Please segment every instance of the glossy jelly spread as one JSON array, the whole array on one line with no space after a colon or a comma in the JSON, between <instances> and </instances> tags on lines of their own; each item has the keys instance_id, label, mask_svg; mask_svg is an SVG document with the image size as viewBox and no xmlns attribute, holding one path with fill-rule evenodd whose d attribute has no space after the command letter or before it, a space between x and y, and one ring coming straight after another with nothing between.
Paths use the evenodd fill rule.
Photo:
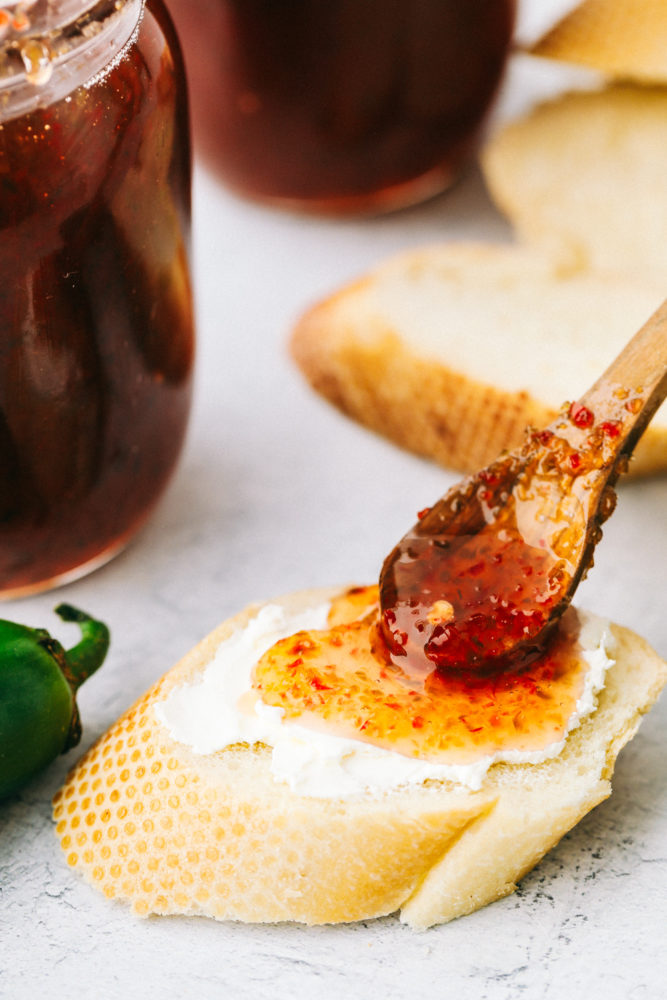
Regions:
<instances>
[{"instance_id":1,"label":"glossy jelly spread","mask_svg":"<svg viewBox=\"0 0 667 1000\"><path fill-rule=\"evenodd\" d=\"M263 742L273 747L274 773L299 791L297 773L306 763L310 776L307 794L316 794L323 759L344 770L370 747L376 755L360 789L394 787L403 781L452 780L477 788L490 765L500 762L537 763L560 754L568 734L593 710L609 664L612 641L605 624L568 606L573 587L590 561L576 558L582 538L592 549L615 500L606 472L618 457L612 443L627 430L623 420L610 420L580 404L572 404L544 431L528 431L525 446L463 482L423 515L385 562L378 586L352 588L332 602L325 624L288 629L244 653L230 724L202 726L203 717L219 710L214 678L229 672L223 655L207 669L195 697L183 689L174 693L159 714L174 736L204 753L235 744ZM396 781L377 782L373 767L396 767ZM397 761L426 765L406 779ZM624 413L637 413L633 394L624 394Z\"/></svg>"},{"instance_id":2,"label":"glossy jelly spread","mask_svg":"<svg viewBox=\"0 0 667 1000\"><path fill-rule=\"evenodd\" d=\"M409 675L385 656L379 635L377 605L361 619L341 621L340 608L333 602L330 621L340 622L328 630L299 632L278 642L261 657L253 672L253 685L264 703L282 709L283 718L350 739L356 739L412 757L448 764L468 764L500 753L533 754L561 741L570 729L585 690L589 668L579 641L579 616L573 608L567 612L547 652L520 673L473 676L466 672L444 672L434 668L427 676ZM377 588L366 588L363 594L365 604L377 601Z\"/></svg>"},{"instance_id":3,"label":"glossy jelly spread","mask_svg":"<svg viewBox=\"0 0 667 1000\"><path fill-rule=\"evenodd\" d=\"M633 394L625 392L611 411L622 416L612 421L602 400L597 416L581 402L566 406L553 423L543 431L528 430L524 445L455 487L433 507L422 512L415 527L396 546L383 565L379 589L355 590L333 605L329 631L302 632L281 641L265 653L254 670L253 684L264 703L280 709L284 718L424 760L462 765L503 754L534 754L561 743L577 717L589 672L579 640L579 614L568 606L576 584L589 565L602 522L614 508L615 496L610 485L618 456L614 442L627 432L623 415L637 413Z\"/></svg>"},{"instance_id":4,"label":"glossy jelly spread","mask_svg":"<svg viewBox=\"0 0 667 1000\"><path fill-rule=\"evenodd\" d=\"M564 738L537 751L502 750L486 755L480 747L468 754L468 763L455 763L443 753L437 762L372 743L363 729L345 735L344 727L320 717L318 706L327 694L317 685L307 684L306 696L318 695L310 710L300 715L295 690L282 700L279 692L283 682L289 685L293 674L273 655L276 643L286 649L305 637L317 641L367 615L377 594L376 588L355 588L332 602L307 607L295 613L280 604L265 605L221 642L202 674L192 682L176 687L154 709L159 722L175 739L201 754L212 754L232 747L260 745L270 748L269 767L276 781L289 787L299 795L322 798L336 798L362 794L378 794L431 780L452 782L470 789L479 789L490 766L500 761L535 764L557 756L564 747ZM569 732L596 707L596 692L602 687L606 670L611 664L612 638L605 621L585 612L577 612L580 622L578 655L585 665L583 691L566 725ZM268 666L274 686L273 704L266 704L251 687L251 676ZM336 662L345 668L340 646L334 646ZM278 706L291 697L289 711Z\"/></svg>"}]
</instances>

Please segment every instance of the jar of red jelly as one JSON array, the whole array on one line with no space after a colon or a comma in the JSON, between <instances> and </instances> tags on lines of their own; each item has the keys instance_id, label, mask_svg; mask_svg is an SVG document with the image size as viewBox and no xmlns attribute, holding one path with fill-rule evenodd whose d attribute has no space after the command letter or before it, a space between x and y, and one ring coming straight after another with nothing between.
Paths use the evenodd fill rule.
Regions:
<instances>
[{"instance_id":1,"label":"jar of red jelly","mask_svg":"<svg viewBox=\"0 0 667 1000\"><path fill-rule=\"evenodd\" d=\"M193 358L193 315L189 273L190 163L187 100L178 42L160 0L35 0L0 4L0 597L21 595L69 580L101 564L119 550L143 523L163 491L181 450L190 403Z\"/></svg>"},{"instance_id":2,"label":"jar of red jelly","mask_svg":"<svg viewBox=\"0 0 667 1000\"><path fill-rule=\"evenodd\" d=\"M504 68L514 22L514 0L196 0L167 0L184 46L191 93L195 141L201 153L227 184L246 195L290 207L335 213L383 211L417 202L450 186L474 151Z\"/></svg>"}]
</instances>

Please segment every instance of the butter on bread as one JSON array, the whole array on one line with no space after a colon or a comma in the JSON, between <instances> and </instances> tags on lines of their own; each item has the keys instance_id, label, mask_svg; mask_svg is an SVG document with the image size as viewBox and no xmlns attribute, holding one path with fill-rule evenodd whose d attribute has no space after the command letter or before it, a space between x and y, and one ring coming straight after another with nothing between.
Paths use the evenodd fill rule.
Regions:
<instances>
[{"instance_id":1,"label":"butter on bread","mask_svg":"<svg viewBox=\"0 0 667 1000\"><path fill-rule=\"evenodd\" d=\"M271 777L269 747L238 745L213 754L199 755L173 739L158 721L153 708L177 686L198 679L222 641L260 611L256 605L218 627L125 713L76 765L53 803L56 829L68 863L108 897L130 903L137 914L193 914L252 922L294 921L315 924L366 919L400 911L401 921L420 929L466 914L513 891L518 880L586 813L609 794L614 761L667 680L667 666L638 635L614 626L616 663L610 669L595 712L569 735L561 756L537 765L495 764L478 792L442 781L347 799L319 799L300 797ZM299 592L280 601L295 613L336 595L332 592Z\"/></svg>"},{"instance_id":2,"label":"butter on bread","mask_svg":"<svg viewBox=\"0 0 667 1000\"><path fill-rule=\"evenodd\" d=\"M515 245L462 243L430 246L394 257L310 309L297 323L291 338L292 355L314 389L347 414L405 448L464 472L473 472L494 459L502 450L519 444L527 425L546 426L566 399L585 391L662 300L663 293L653 281L587 272L562 272L549 256ZM667 409L660 411L637 448L629 470L633 476L667 469Z\"/></svg>"},{"instance_id":3,"label":"butter on bread","mask_svg":"<svg viewBox=\"0 0 667 1000\"><path fill-rule=\"evenodd\" d=\"M667 6L663 0L633 0L632 4L625 0L586 0L572 10L528 50L534 55L571 63L597 70L611 77L649 83L667 83Z\"/></svg>"}]
</instances>

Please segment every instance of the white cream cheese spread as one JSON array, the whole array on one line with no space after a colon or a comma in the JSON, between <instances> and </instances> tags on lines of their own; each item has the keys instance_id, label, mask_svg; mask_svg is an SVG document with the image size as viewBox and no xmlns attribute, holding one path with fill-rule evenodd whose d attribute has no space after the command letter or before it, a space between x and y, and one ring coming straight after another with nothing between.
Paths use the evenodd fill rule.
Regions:
<instances>
[{"instance_id":1,"label":"white cream cheese spread","mask_svg":"<svg viewBox=\"0 0 667 1000\"><path fill-rule=\"evenodd\" d=\"M175 739L201 754L210 754L235 744L265 744L272 748L271 771L277 781L286 783L296 794L321 798L336 798L367 793L381 793L402 786L420 784L429 779L448 780L478 790L489 767L495 763L537 763L559 755L565 744L565 738L532 754L509 749L464 765L450 765L415 759L359 741L328 734L282 720L283 710L255 699L247 710L241 706L251 688L251 675L254 665L274 643L299 631L326 628L329 605L321 605L292 616L277 604L265 605L253 619L221 643L199 681L177 687L154 709L157 719ZM588 667L584 689L566 729L571 732L596 706L596 696L603 686L606 670L612 665L613 639L607 621L587 612L577 611L580 623L579 644Z\"/></svg>"}]
</instances>

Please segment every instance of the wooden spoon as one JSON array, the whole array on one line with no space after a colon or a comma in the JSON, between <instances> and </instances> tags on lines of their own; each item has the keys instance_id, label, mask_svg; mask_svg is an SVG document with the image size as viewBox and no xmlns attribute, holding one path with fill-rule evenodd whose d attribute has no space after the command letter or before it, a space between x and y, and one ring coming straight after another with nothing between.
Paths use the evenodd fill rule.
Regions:
<instances>
[{"instance_id":1,"label":"wooden spoon","mask_svg":"<svg viewBox=\"0 0 667 1000\"><path fill-rule=\"evenodd\" d=\"M392 660L411 676L424 676L435 669L490 673L521 669L542 652L550 632L570 602L578 584L592 564L594 548L601 536L600 525L614 509L616 498L613 486L640 436L667 393L667 300L640 330L592 388L560 414L544 431L528 430L524 444L456 486L426 512L386 558L380 576L381 633Z\"/></svg>"}]
</instances>

